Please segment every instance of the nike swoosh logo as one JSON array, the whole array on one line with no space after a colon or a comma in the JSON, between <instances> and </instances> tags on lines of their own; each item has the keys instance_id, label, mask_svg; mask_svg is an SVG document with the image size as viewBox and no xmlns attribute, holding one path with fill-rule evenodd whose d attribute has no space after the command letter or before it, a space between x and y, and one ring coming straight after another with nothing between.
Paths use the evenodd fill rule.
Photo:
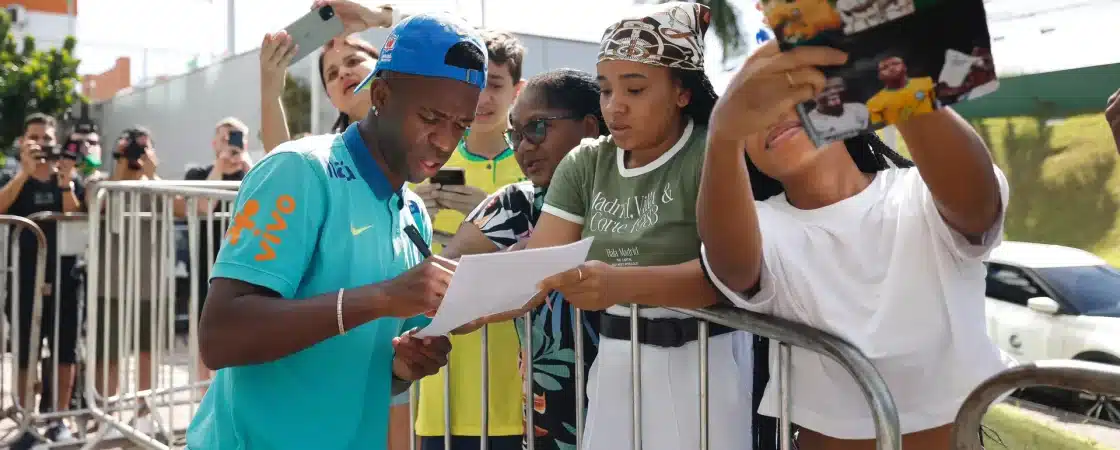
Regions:
<instances>
[{"instance_id":1,"label":"nike swoosh logo","mask_svg":"<svg viewBox=\"0 0 1120 450\"><path fill-rule=\"evenodd\" d=\"M357 236L361 234L367 230L372 227L372 225L368 225L363 227L358 228L351 225L351 232L353 236Z\"/></svg>"}]
</instances>

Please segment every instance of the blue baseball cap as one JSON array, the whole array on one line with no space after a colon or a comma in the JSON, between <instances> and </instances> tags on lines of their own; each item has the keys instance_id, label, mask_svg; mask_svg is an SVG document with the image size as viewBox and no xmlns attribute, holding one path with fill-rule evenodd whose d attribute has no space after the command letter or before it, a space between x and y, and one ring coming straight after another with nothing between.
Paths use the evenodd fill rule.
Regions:
<instances>
[{"instance_id":1,"label":"blue baseball cap","mask_svg":"<svg viewBox=\"0 0 1120 450\"><path fill-rule=\"evenodd\" d=\"M481 89L485 87L487 67L487 51L480 36L464 20L446 13L426 13L408 17L392 28L388 37L382 47L380 55L374 70L354 89L355 93L370 85L379 72L386 71L421 76L446 78L468 83ZM447 55L452 49L465 45L473 46L481 53L483 62L481 69L461 67L447 63Z\"/></svg>"}]
</instances>

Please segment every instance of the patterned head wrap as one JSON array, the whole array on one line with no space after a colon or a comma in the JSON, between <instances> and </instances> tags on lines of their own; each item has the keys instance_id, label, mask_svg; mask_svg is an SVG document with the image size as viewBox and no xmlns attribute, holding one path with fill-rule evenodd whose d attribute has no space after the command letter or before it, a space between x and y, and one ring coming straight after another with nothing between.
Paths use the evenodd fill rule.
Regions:
<instances>
[{"instance_id":1,"label":"patterned head wrap","mask_svg":"<svg viewBox=\"0 0 1120 450\"><path fill-rule=\"evenodd\" d=\"M624 19L608 27L601 40L598 61L613 60L623 60L658 66L688 70L703 70L704 36L711 21L710 11L708 7L698 3L671 2L658 5L655 10L643 16Z\"/></svg>"}]
</instances>

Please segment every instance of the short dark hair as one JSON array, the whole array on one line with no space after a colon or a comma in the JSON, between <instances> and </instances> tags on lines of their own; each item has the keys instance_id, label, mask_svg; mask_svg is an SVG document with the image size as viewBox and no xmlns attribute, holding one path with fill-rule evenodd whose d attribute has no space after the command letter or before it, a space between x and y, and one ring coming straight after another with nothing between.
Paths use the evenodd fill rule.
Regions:
<instances>
[{"instance_id":1,"label":"short dark hair","mask_svg":"<svg viewBox=\"0 0 1120 450\"><path fill-rule=\"evenodd\" d=\"M526 49L519 40L510 33L498 31L486 31L484 37L490 64L502 65L508 68L514 84L522 79L523 61Z\"/></svg>"},{"instance_id":2,"label":"short dark hair","mask_svg":"<svg viewBox=\"0 0 1120 450\"><path fill-rule=\"evenodd\" d=\"M564 68L537 75L528 80L525 89L539 89L547 107L561 109L582 117L589 115L596 117L599 127L600 136L609 133L602 113L599 100L600 94L600 88L594 75L580 70Z\"/></svg>"},{"instance_id":3,"label":"short dark hair","mask_svg":"<svg viewBox=\"0 0 1120 450\"><path fill-rule=\"evenodd\" d=\"M25 134L31 125L42 125L49 128L57 128L57 122L55 118L45 113L32 113L26 117L24 121L23 131Z\"/></svg>"}]
</instances>

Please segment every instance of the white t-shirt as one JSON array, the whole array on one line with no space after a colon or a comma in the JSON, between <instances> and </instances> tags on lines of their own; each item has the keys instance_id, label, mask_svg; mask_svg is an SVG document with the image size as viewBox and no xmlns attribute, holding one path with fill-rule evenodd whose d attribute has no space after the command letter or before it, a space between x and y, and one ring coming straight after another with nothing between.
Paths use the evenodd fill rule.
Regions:
<instances>
[{"instance_id":1,"label":"white t-shirt","mask_svg":"<svg viewBox=\"0 0 1120 450\"><path fill-rule=\"evenodd\" d=\"M839 116L824 114L815 109L808 112L807 116L813 129L820 133L827 139L864 130L869 126L869 113L867 107L858 103L844 103L844 112Z\"/></svg>"},{"instance_id":2,"label":"white t-shirt","mask_svg":"<svg viewBox=\"0 0 1120 450\"><path fill-rule=\"evenodd\" d=\"M1003 219L984 236L982 245L973 245L945 223L916 168L882 170L864 191L838 203L814 210L801 210L790 205L783 194L756 204L763 240L763 264L759 293L749 298L733 291L711 274L716 286L739 307L804 323L846 339L869 357L889 388L898 409L903 434L950 424L967 395L988 377L1009 366L986 332L984 256L1001 241ZM870 439L875 437L870 409L852 377L837 363L826 357L794 346L792 353L792 421L806 428L840 439ZM776 417L780 408L776 384L768 384L758 412ZM1003 206L1008 203L1008 186L1004 175L996 168ZM772 376L777 353L775 342L772 347Z\"/></svg>"}]
</instances>

